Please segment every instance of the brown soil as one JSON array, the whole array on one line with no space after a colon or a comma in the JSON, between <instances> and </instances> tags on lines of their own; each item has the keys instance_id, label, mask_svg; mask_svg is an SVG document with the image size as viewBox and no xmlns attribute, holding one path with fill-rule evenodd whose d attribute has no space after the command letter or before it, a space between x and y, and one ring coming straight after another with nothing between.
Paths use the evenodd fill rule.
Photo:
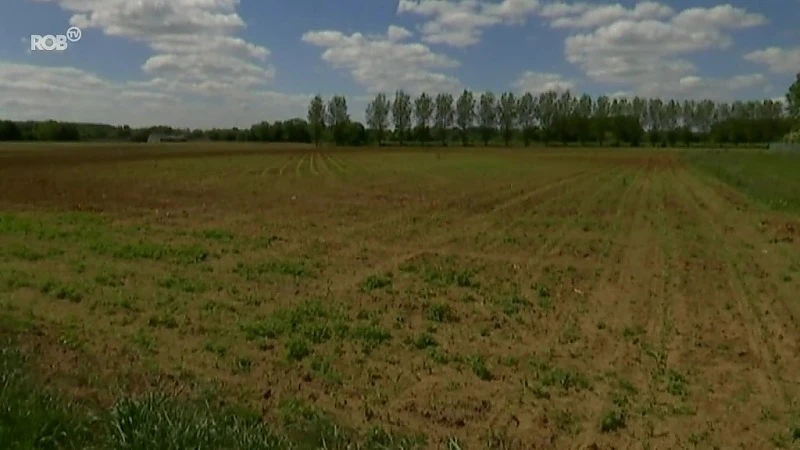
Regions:
<instances>
[{"instance_id":1,"label":"brown soil","mask_svg":"<svg viewBox=\"0 0 800 450\"><path fill-rule=\"evenodd\" d=\"M364 430L377 425L402 433L424 433L433 449L454 438L472 448L762 448L792 445L792 430L800 425L800 335L798 217L765 211L726 186L687 170L675 154L664 152L553 150L528 151L415 149L406 151L166 146L162 147L16 148L0 152L0 248L0 299L4 313L30 325L28 348L40 355L42 372L84 396L99 396L119 377L135 392L158 387L183 393L214 381L229 395L263 410L271 421L281 401L294 398L326 411L341 423ZM251 339L246 331L311 301L328 311L324 317L299 316L296 330ZM298 361L286 359L290 341L303 338L306 324L334 330L338 323L351 331L309 346L310 354ZM143 243L172 249L200 246L208 253L201 263L143 252L128 258L120 248ZM75 288L81 299L72 301L42 287L48 280ZM371 327L392 336L370 347L354 330ZM86 361L103 361L106 368L86 379ZM20 287L21 271L33 280Z\"/></svg>"}]
</instances>

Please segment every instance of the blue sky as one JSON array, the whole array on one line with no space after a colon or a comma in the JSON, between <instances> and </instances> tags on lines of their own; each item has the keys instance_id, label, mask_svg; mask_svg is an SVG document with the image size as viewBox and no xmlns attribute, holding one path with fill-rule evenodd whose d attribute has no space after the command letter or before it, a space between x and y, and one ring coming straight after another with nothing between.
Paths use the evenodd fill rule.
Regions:
<instances>
[{"instance_id":1,"label":"blue sky","mask_svg":"<svg viewBox=\"0 0 800 450\"><path fill-rule=\"evenodd\" d=\"M162 123L187 127L246 126L258 121L303 116L310 95L347 94L353 119L361 120L366 102L376 93L404 89L413 93L457 92L463 89L519 92L569 89L577 93L673 98L754 99L781 97L800 67L800 0L674 0L650 1L446 0L5 0L0 23L0 118L81 120L139 126ZM62 34L72 25L82 28L82 38L63 52L30 51L30 34Z\"/></svg>"}]
</instances>

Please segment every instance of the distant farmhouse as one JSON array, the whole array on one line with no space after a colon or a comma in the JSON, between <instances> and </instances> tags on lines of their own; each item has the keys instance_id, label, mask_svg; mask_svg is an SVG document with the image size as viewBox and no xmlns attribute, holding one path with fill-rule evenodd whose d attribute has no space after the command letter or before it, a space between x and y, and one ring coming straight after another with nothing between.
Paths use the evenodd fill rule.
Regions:
<instances>
[{"instance_id":1,"label":"distant farmhouse","mask_svg":"<svg viewBox=\"0 0 800 450\"><path fill-rule=\"evenodd\" d=\"M148 143L153 143L176 142L188 142L188 137L184 135L171 135L159 133L151 133L148 138Z\"/></svg>"}]
</instances>

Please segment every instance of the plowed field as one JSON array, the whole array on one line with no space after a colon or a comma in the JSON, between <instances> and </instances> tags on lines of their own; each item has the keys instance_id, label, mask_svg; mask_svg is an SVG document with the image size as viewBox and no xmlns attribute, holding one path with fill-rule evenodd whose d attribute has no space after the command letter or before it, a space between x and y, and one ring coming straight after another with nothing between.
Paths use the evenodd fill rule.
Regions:
<instances>
[{"instance_id":1,"label":"plowed field","mask_svg":"<svg viewBox=\"0 0 800 450\"><path fill-rule=\"evenodd\" d=\"M647 150L336 150L332 149L172 146L7 148L0 151L0 310L5 326L34 357L43 379L76 396L104 402L119 388L135 393L158 389L182 394L212 388L225 400L252 408L279 429L289 406L321 412L343 427L364 431L377 427L404 435L423 435L429 448L773 448L800 445L800 216L790 210L776 211L674 152Z\"/></svg>"}]
</instances>

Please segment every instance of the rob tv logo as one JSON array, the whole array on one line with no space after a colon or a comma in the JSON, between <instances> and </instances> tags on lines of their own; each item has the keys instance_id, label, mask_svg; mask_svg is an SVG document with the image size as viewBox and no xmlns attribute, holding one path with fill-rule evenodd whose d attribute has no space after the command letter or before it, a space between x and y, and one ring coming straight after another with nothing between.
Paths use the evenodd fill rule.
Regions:
<instances>
[{"instance_id":1,"label":"rob tv logo","mask_svg":"<svg viewBox=\"0 0 800 450\"><path fill-rule=\"evenodd\" d=\"M82 36L82 32L80 28L76 27L70 27L64 35L31 35L30 37L31 51L64 51L69 47L69 43L74 43L79 41Z\"/></svg>"}]
</instances>

